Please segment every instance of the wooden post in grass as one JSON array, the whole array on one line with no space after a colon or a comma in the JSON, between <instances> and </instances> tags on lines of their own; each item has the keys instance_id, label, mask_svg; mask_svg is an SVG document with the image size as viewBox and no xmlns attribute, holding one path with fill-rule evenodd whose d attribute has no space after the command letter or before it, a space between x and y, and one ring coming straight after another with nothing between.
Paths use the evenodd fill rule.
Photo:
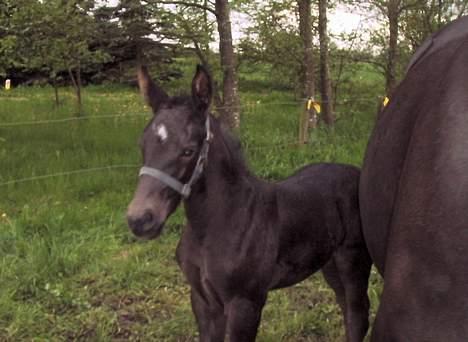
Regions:
<instances>
[{"instance_id":1,"label":"wooden post in grass","mask_svg":"<svg viewBox=\"0 0 468 342\"><path fill-rule=\"evenodd\" d=\"M303 109L300 114L299 127L299 138L298 140L300 145L307 144L309 140L309 128L316 128L317 124L317 118L318 118L316 109L318 105L313 98L308 98L303 105Z\"/></svg>"}]
</instances>

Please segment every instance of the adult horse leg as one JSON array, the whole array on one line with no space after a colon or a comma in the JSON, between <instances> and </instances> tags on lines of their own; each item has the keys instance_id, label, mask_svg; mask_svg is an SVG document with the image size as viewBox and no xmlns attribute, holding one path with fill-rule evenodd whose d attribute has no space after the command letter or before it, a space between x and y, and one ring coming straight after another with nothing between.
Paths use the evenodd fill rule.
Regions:
<instances>
[{"instance_id":1,"label":"adult horse leg","mask_svg":"<svg viewBox=\"0 0 468 342\"><path fill-rule=\"evenodd\" d=\"M266 300L266 294L263 298L254 300L242 297L235 297L229 304L227 313L228 317L227 326L227 331L230 342L251 342L255 341L256 336L261 317L262 310Z\"/></svg>"},{"instance_id":2,"label":"adult horse leg","mask_svg":"<svg viewBox=\"0 0 468 342\"><path fill-rule=\"evenodd\" d=\"M198 292L193 287L191 290L191 299L192 309L195 315L196 320L200 336L200 342L220 342L224 341L226 326L226 318L223 307L217 303L208 303L206 299Z\"/></svg>"},{"instance_id":3,"label":"adult horse leg","mask_svg":"<svg viewBox=\"0 0 468 342\"><path fill-rule=\"evenodd\" d=\"M367 294L368 282L371 266L371 260L365 248L350 248L345 245L336 252L331 260L323 269L323 273L328 283L334 290L339 304L343 312L345 324L346 338L347 342L362 342L368 330L369 323L368 319L369 311L369 300Z\"/></svg>"}]
</instances>

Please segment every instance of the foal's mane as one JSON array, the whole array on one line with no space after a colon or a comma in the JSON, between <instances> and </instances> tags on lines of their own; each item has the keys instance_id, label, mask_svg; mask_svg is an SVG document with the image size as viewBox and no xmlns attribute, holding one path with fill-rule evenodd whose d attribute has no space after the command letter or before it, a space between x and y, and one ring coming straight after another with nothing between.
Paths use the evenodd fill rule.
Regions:
<instances>
[{"instance_id":1,"label":"foal's mane","mask_svg":"<svg viewBox=\"0 0 468 342\"><path fill-rule=\"evenodd\" d=\"M214 134L218 134L227 152L228 169L229 169L231 174L236 176L240 176L251 175L243 153L241 142L222 121L216 118L212 121L215 121L215 130Z\"/></svg>"}]
</instances>

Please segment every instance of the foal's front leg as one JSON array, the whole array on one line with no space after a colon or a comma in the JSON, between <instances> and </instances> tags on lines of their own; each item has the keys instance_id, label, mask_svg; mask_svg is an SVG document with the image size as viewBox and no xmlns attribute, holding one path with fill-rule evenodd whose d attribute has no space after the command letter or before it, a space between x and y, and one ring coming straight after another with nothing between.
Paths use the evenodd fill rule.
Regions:
<instances>
[{"instance_id":1,"label":"foal's front leg","mask_svg":"<svg viewBox=\"0 0 468 342\"><path fill-rule=\"evenodd\" d=\"M266 295L264 298L253 300L241 297L236 297L229 302L228 309L227 333L230 342L251 342L255 341L263 307L265 303Z\"/></svg>"},{"instance_id":2,"label":"foal's front leg","mask_svg":"<svg viewBox=\"0 0 468 342\"><path fill-rule=\"evenodd\" d=\"M192 309L195 315L198 327L200 338L200 342L220 342L224 341L226 326L226 318L223 307L217 303L208 303L205 298L200 295L193 287L191 290L191 299Z\"/></svg>"}]
</instances>

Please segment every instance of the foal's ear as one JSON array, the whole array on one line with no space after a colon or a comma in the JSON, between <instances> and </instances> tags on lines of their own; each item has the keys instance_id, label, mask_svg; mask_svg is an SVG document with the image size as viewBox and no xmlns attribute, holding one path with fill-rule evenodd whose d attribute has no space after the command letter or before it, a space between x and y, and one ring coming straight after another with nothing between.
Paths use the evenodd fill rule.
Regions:
<instances>
[{"instance_id":1,"label":"foal's ear","mask_svg":"<svg viewBox=\"0 0 468 342\"><path fill-rule=\"evenodd\" d=\"M167 100L169 96L166 93L166 92L154 83L149 75L148 70L146 66L138 66L138 82L140 91L148 105L152 108L154 114L156 113L160 105Z\"/></svg>"},{"instance_id":2,"label":"foal's ear","mask_svg":"<svg viewBox=\"0 0 468 342\"><path fill-rule=\"evenodd\" d=\"M211 101L212 93L212 87L211 78L209 74L205 68L201 65L197 65L196 73L192 81L192 97L194 102L198 109L205 111L209 106Z\"/></svg>"}]
</instances>

